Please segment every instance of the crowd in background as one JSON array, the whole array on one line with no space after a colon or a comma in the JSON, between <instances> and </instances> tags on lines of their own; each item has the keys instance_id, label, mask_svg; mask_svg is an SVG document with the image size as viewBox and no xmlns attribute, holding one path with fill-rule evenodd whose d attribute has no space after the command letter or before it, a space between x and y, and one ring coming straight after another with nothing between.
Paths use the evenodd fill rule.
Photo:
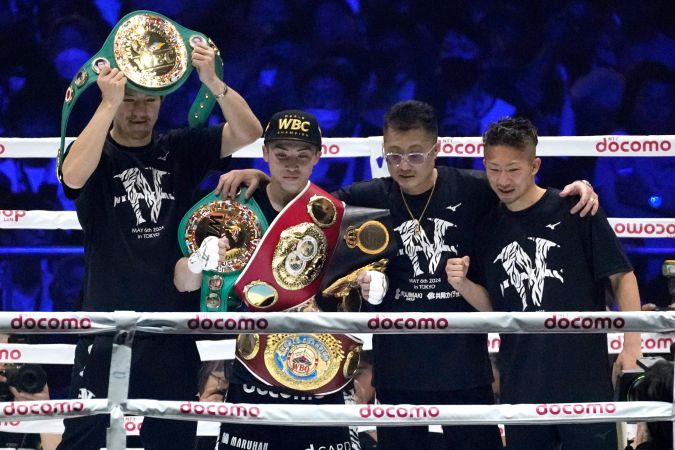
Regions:
<instances>
[{"instance_id":1,"label":"crowd in background","mask_svg":"<svg viewBox=\"0 0 675 450\"><path fill-rule=\"evenodd\" d=\"M432 103L440 115L440 136L478 136L497 117L519 115L532 119L542 136L675 134L675 3L669 0L548 0L471 0L448 2L401 0L259 0L224 2L213 0L173 1L143 0L1 0L0 11L0 137L53 137L59 135L62 103L66 87L82 64L96 52L119 19L130 11L145 9L160 12L189 28L203 32L217 44L225 61L224 80L242 94L263 124L276 111L295 107L316 114L325 137L360 137L381 135L383 113L397 101L415 98ZM82 274L81 233L74 231L4 230L0 236L0 298L2 310L76 310ZM574 179L591 179L609 217L675 217L675 157L650 158L550 158L539 177L539 185L560 187ZM0 159L0 209L74 210L56 181L53 159ZM660 272L661 262L675 253L673 240L624 241L640 282L643 300L666 308L672 301ZM367 158L324 160L313 175L327 191L370 176ZM187 111L200 85L196 74L178 91L165 99L157 127L161 130L187 125ZM68 136L77 136L99 101L97 89L89 89L79 101L70 120ZM441 164L480 168L480 160L441 158ZM256 160L236 159L239 167L258 165ZM45 246L62 248L65 254L38 250Z\"/></svg>"}]
</instances>

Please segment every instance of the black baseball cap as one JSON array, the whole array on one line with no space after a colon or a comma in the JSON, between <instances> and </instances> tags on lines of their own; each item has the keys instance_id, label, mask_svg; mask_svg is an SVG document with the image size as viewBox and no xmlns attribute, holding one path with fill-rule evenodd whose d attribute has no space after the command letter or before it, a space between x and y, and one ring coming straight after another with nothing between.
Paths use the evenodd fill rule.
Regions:
<instances>
[{"instance_id":1,"label":"black baseball cap","mask_svg":"<svg viewBox=\"0 0 675 450\"><path fill-rule=\"evenodd\" d=\"M274 114L270 120L264 132L264 143L275 140L295 140L305 142L320 147L322 140L321 131L317 120L315 116L309 113L299 110L286 110Z\"/></svg>"}]
</instances>

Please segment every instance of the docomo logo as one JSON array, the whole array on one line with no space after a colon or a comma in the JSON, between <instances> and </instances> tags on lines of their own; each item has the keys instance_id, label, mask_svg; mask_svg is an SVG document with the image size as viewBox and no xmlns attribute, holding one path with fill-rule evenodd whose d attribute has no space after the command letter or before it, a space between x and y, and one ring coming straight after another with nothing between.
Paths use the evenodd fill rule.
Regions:
<instances>
[{"instance_id":1,"label":"docomo logo","mask_svg":"<svg viewBox=\"0 0 675 450\"><path fill-rule=\"evenodd\" d=\"M660 152L670 152L672 145L669 140L647 140L643 141L639 140L632 140L620 141L616 138L604 138L596 144L596 151L602 153L607 151L611 153L621 152L625 153L629 153Z\"/></svg>"},{"instance_id":2,"label":"docomo logo","mask_svg":"<svg viewBox=\"0 0 675 450\"><path fill-rule=\"evenodd\" d=\"M20 421L3 421L1 422L0 423L0 428L3 427L19 427L21 423Z\"/></svg>"},{"instance_id":3,"label":"docomo logo","mask_svg":"<svg viewBox=\"0 0 675 450\"><path fill-rule=\"evenodd\" d=\"M90 329L92 325L91 319L87 317L79 318L65 318L61 319L56 317L44 317L40 318L24 317L21 313L18 317L11 320L10 325L12 329L24 329L28 330L35 329L51 329L55 330L60 329Z\"/></svg>"},{"instance_id":4,"label":"docomo logo","mask_svg":"<svg viewBox=\"0 0 675 450\"><path fill-rule=\"evenodd\" d=\"M21 359L22 357L22 352L18 349L14 349L0 348L0 361L17 361Z\"/></svg>"},{"instance_id":5,"label":"docomo logo","mask_svg":"<svg viewBox=\"0 0 675 450\"><path fill-rule=\"evenodd\" d=\"M142 428L143 422L142 420L137 421L132 419L125 418L124 425L124 427L127 433L135 434L139 433Z\"/></svg>"},{"instance_id":6,"label":"docomo logo","mask_svg":"<svg viewBox=\"0 0 675 450\"><path fill-rule=\"evenodd\" d=\"M436 418L440 413L439 409L434 406L427 407L425 406L398 405L392 406L368 405L359 409L359 413L362 418L381 418L385 417L390 418L410 418L414 419L423 418Z\"/></svg>"},{"instance_id":7,"label":"docomo logo","mask_svg":"<svg viewBox=\"0 0 675 450\"><path fill-rule=\"evenodd\" d=\"M322 147L322 154L325 155L327 154L336 155L340 153L340 146L336 144L332 144L328 145L326 144L322 144L321 149Z\"/></svg>"},{"instance_id":8,"label":"docomo logo","mask_svg":"<svg viewBox=\"0 0 675 450\"><path fill-rule=\"evenodd\" d=\"M191 403L181 404L180 409L181 413L186 414L208 415L230 417L260 417L260 409L255 406L247 406L234 404L230 404L210 402L202 402L200 403Z\"/></svg>"},{"instance_id":9,"label":"docomo logo","mask_svg":"<svg viewBox=\"0 0 675 450\"><path fill-rule=\"evenodd\" d=\"M613 227L615 234L620 235L640 235L644 234L651 235L658 235L675 236L675 223L662 224L658 223L645 223L647 224L631 222L624 223L622 222L616 222Z\"/></svg>"},{"instance_id":10,"label":"docomo logo","mask_svg":"<svg viewBox=\"0 0 675 450\"><path fill-rule=\"evenodd\" d=\"M247 330L253 331L260 330L264 330L268 328L269 324L267 320L263 318L256 319L246 318L237 319L233 318L223 318L213 319L207 315L203 315L197 314L195 318L188 320L187 327L192 330L196 329L207 330L211 329L222 330L236 330L234 331Z\"/></svg>"},{"instance_id":11,"label":"docomo logo","mask_svg":"<svg viewBox=\"0 0 675 450\"><path fill-rule=\"evenodd\" d=\"M550 415L573 415L596 414L614 414L616 411L616 405L612 403L588 403L586 404L545 404L537 405L536 410L537 414L541 416Z\"/></svg>"},{"instance_id":12,"label":"docomo logo","mask_svg":"<svg viewBox=\"0 0 675 450\"><path fill-rule=\"evenodd\" d=\"M21 218L26 216L27 212L26 210L0 210L0 217L2 221L9 222L18 222Z\"/></svg>"},{"instance_id":13,"label":"docomo logo","mask_svg":"<svg viewBox=\"0 0 675 450\"><path fill-rule=\"evenodd\" d=\"M3 409L3 411L6 416L20 415L44 415L51 416L57 414L65 414L73 412L80 412L84 410L84 403L77 401L73 402L63 401L52 403L33 404L17 403L12 402L6 405Z\"/></svg>"},{"instance_id":14,"label":"docomo logo","mask_svg":"<svg viewBox=\"0 0 675 450\"><path fill-rule=\"evenodd\" d=\"M394 319L377 315L376 317L369 320L368 323L368 328L373 329L397 329L401 330L406 329L414 330L431 329L446 329L449 325L447 319L443 318L438 319L428 318L423 318L419 319L400 317Z\"/></svg>"},{"instance_id":15,"label":"docomo logo","mask_svg":"<svg viewBox=\"0 0 675 450\"><path fill-rule=\"evenodd\" d=\"M548 329L622 329L625 325L625 320L620 317L612 319L605 317L594 318L590 317L575 317L571 319L563 316L557 317L555 314L544 321L544 326Z\"/></svg>"},{"instance_id":16,"label":"docomo logo","mask_svg":"<svg viewBox=\"0 0 675 450\"><path fill-rule=\"evenodd\" d=\"M671 345L675 342L675 338L671 337L661 337L652 336L641 339L641 347L642 351L648 351L654 353L669 353ZM621 351L623 348L623 336L619 335L616 335L608 341L609 343L609 348L614 351Z\"/></svg>"},{"instance_id":17,"label":"docomo logo","mask_svg":"<svg viewBox=\"0 0 675 450\"><path fill-rule=\"evenodd\" d=\"M466 143L463 142L453 143L452 139L448 140L442 139L441 142L441 148L440 152L444 154L469 155L482 156L484 149L484 144L482 143L475 144L470 142Z\"/></svg>"}]
</instances>

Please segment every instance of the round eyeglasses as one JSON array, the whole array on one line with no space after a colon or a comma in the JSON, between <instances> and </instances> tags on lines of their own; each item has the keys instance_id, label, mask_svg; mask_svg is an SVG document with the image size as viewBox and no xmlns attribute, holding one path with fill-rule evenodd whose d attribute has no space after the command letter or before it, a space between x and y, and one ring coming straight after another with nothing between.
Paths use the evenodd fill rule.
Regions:
<instances>
[{"instance_id":1,"label":"round eyeglasses","mask_svg":"<svg viewBox=\"0 0 675 450\"><path fill-rule=\"evenodd\" d=\"M383 155L387 163L398 166L405 160L412 165L419 165L423 164L431 153L435 148L438 143L436 143L426 152L421 152L403 153L393 152L385 153L383 148Z\"/></svg>"}]
</instances>

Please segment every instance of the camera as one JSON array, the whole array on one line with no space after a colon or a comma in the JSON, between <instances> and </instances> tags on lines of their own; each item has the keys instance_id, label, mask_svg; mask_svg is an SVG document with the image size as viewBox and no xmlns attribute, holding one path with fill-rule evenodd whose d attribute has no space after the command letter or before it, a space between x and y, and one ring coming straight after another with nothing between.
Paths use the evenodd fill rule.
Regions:
<instances>
[{"instance_id":1,"label":"camera","mask_svg":"<svg viewBox=\"0 0 675 450\"><path fill-rule=\"evenodd\" d=\"M17 364L15 365L7 365L3 371L0 371L0 375L2 375L6 378L6 382L0 384L0 402L13 401L13 396L8 388L12 386L20 391L33 394L41 392L47 383L47 375L42 366L35 364Z\"/></svg>"},{"instance_id":2,"label":"camera","mask_svg":"<svg viewBox=\"0 0 675 450\"><path fill-rule=\"evenodd\" d=\"M641 385L645 378L645 371L651 367L659 361L667 361L664 357L644 357L637 360L638 367L632 369L628 369L620 373L616 384L614 397L615 401L637 401L636 395Z\"/></svg>"}]
</instances>

